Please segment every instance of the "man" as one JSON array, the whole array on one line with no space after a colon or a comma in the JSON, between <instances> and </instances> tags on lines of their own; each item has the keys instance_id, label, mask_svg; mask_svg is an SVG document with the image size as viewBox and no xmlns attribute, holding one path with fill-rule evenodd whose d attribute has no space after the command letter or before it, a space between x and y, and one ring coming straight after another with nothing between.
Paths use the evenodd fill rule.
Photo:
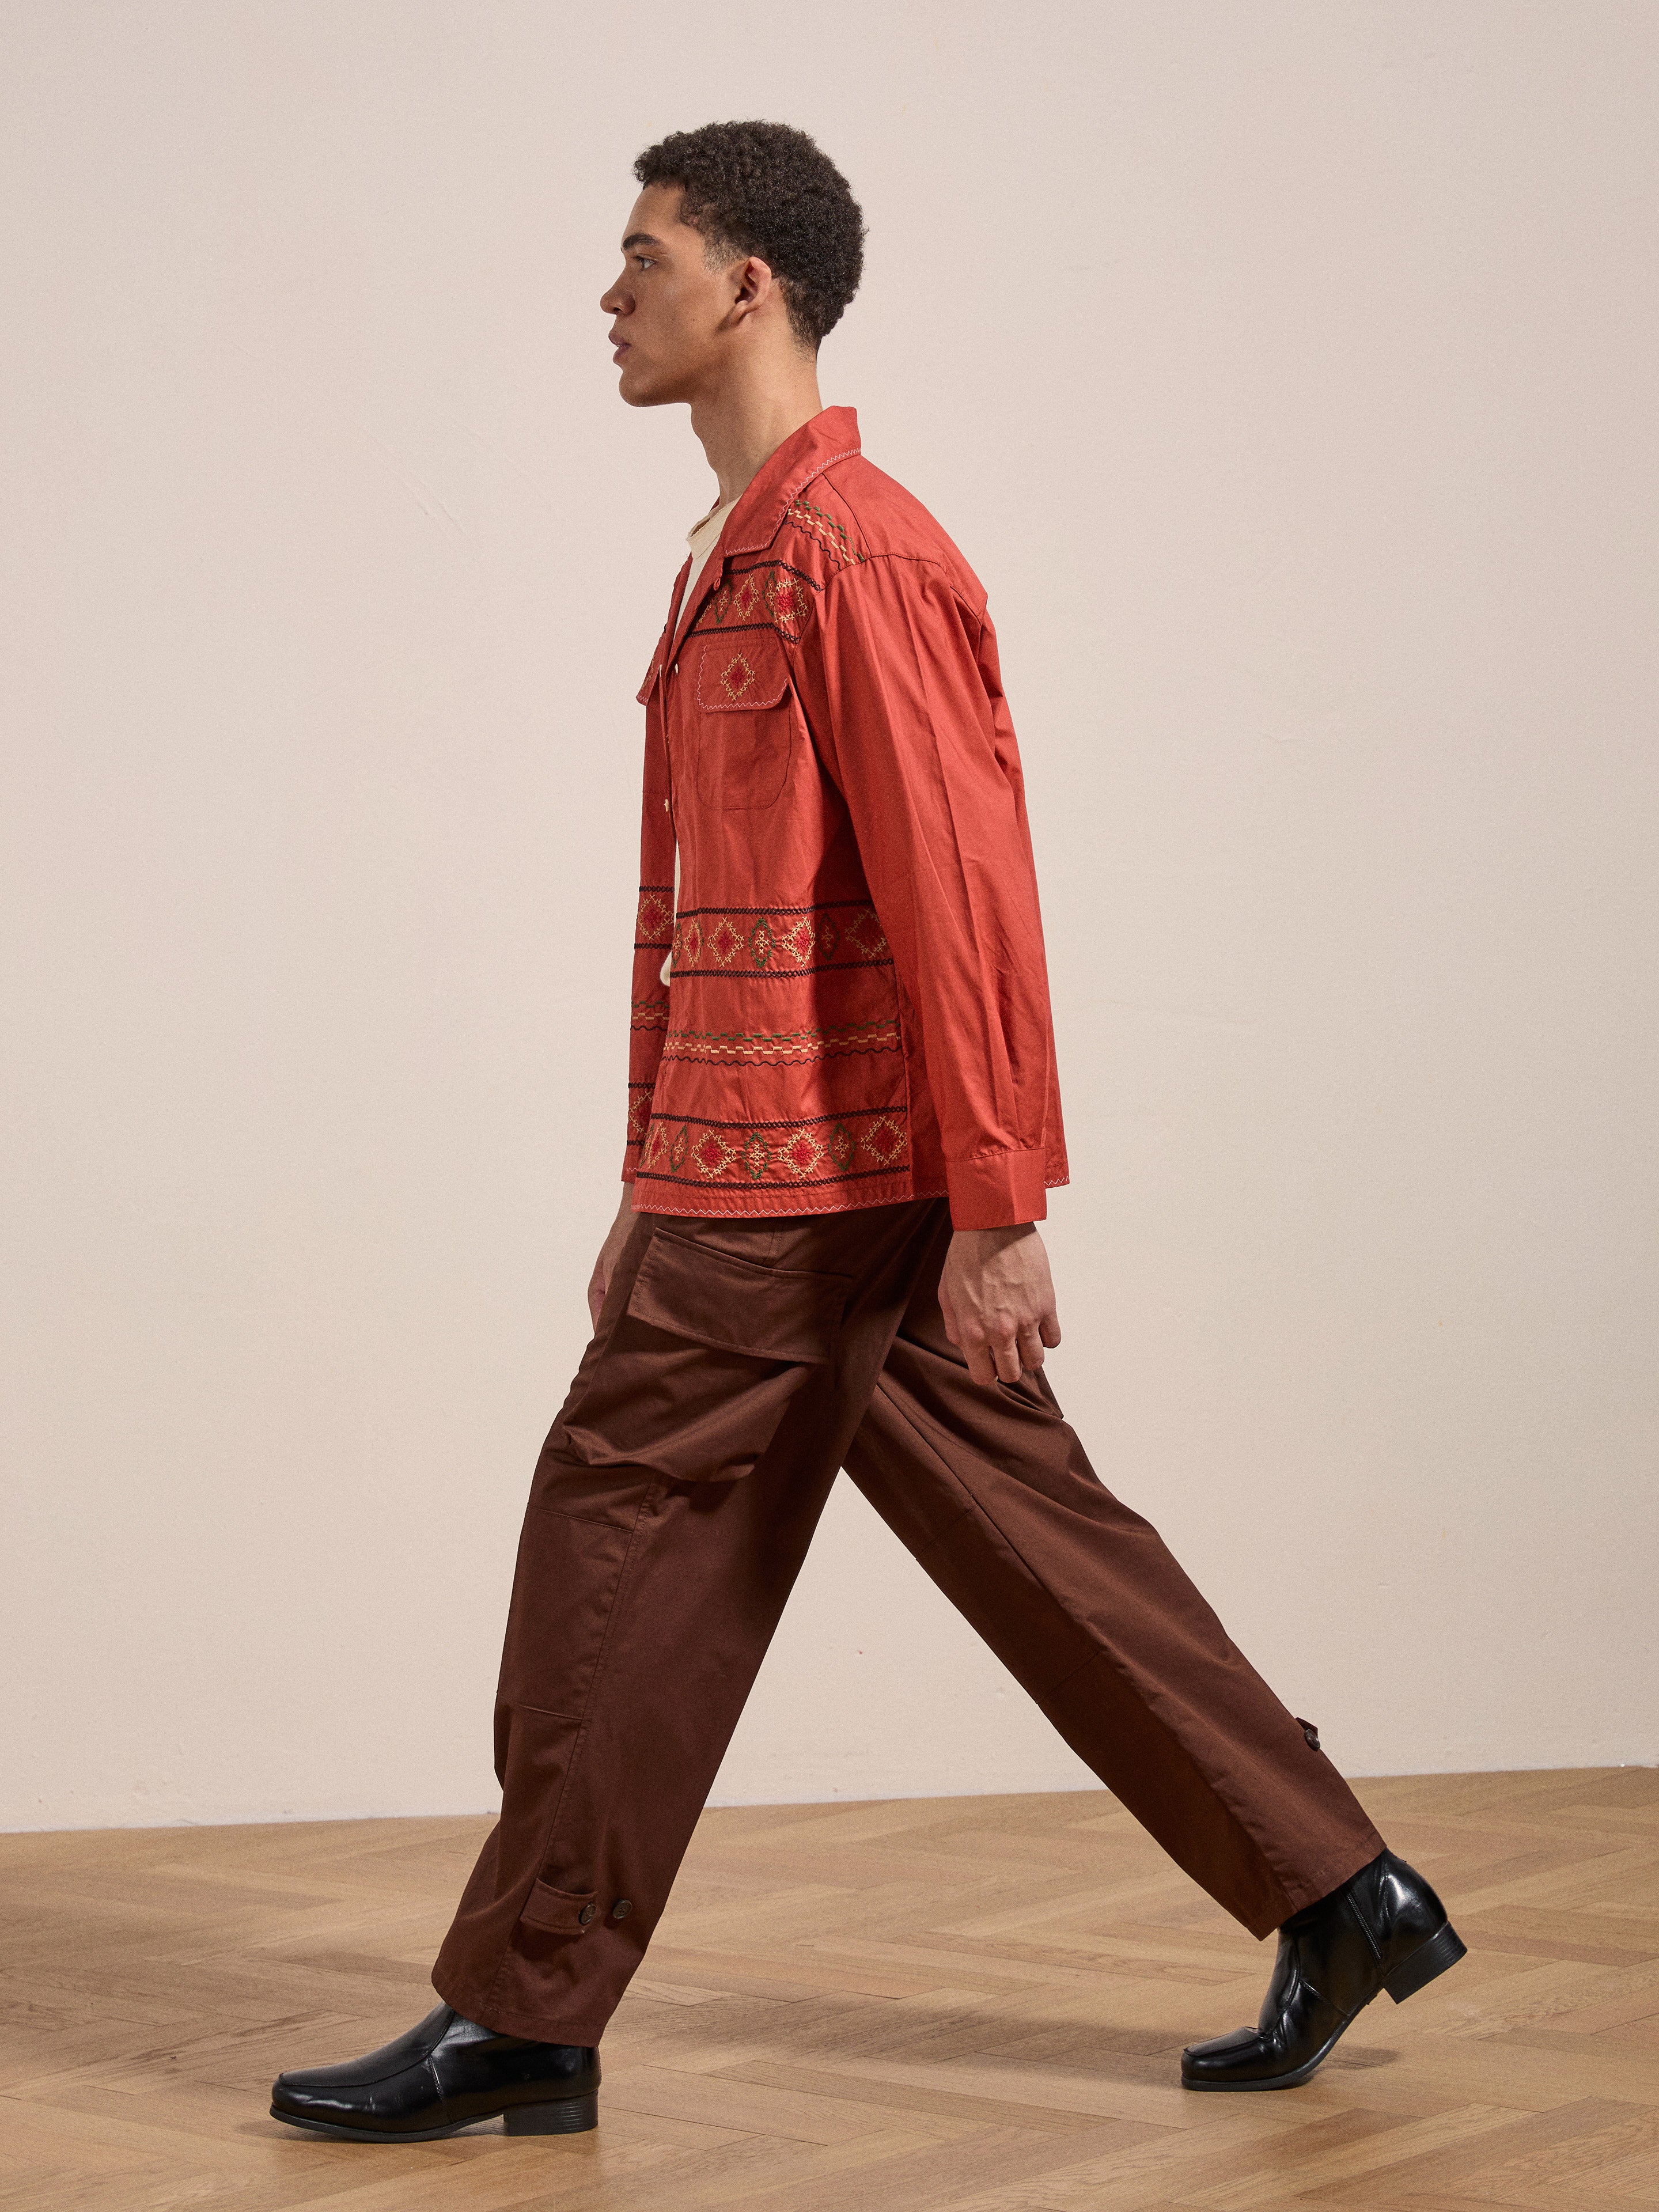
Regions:
<instances>
[{"instance_id":1,"label":"man","mask_svg":"<svg viewBox=\"0 0 1659 2212\"><path fill-rule=\"evenodd\" d=\"M718 481L647 673L641 880L623 1200L588 1286L594 1331L537 1466L518 1558L495 1716L502 1805L433 1968L440 2007L368 2059L278 2077L271 2111L294 2124L364 2139L422 2139L500 2113L512 2132L568 2132L596 2124L599 2038L644 1952L834 1478L845 1470L1082 1756L1187 1870L1257 1936L1279 1930L1278 1962L1258 2027L1185 2051L1181 2078L1194 2089L1274 2089L1304 2081L1380 1989L1401 2000L1462 1954L1437 1897L1383 1842L1316 1741L1256 1676L1151 1527L1100 1486L1042 1371L1060 1334L1039 1220L1066 1170L1040 915L1018 754L981 586L931 514L862 456L855 410L821 404L815 357L860 282L864 223L844 179L807 136L777 124L740 122L673 135L639 156L622 274L603 297L625 402L685 404Z\"/></svg>"}]
</instances>

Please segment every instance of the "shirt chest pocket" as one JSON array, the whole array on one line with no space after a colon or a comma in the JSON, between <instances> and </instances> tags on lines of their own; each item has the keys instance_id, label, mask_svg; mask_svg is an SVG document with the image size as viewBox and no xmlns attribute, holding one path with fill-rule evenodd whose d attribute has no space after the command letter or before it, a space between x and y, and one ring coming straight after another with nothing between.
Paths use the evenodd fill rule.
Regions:
<instances>
[{"instance_id":1,"label":"shirt chest pocket","mask_svg":"<svg viewBox=\"0 0 1659 2212\"><path fill-rule=\"evenodd\" d=\"M720 810L770 806L782 792L789 765L794 723L787 654L775 631L731 631L691 640L695 779L699 800Z\"/></svg>"}]
</instances>

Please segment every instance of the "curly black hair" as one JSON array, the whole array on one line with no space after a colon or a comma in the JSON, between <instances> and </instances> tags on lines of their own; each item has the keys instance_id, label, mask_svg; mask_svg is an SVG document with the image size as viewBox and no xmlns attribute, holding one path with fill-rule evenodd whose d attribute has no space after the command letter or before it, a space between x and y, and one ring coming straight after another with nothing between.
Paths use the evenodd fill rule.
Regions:
<instances>
[{"instance_id":1,"label":"curly black hair","mask_svg":"<svg viewBox=\"0 0 1659 2212\"><path fill-rule=\"evenodd\" d=\"M791 327L800 342L814 350L839 319L861 280L866 225L846 179L807 133L781 123L752 120L708 124L692 131L674 132L641 153L632 166L641 185L682 185L681 219L702 234L711 266L751 252L767 262L780 282Z\"/></svg>"}]
</instances>

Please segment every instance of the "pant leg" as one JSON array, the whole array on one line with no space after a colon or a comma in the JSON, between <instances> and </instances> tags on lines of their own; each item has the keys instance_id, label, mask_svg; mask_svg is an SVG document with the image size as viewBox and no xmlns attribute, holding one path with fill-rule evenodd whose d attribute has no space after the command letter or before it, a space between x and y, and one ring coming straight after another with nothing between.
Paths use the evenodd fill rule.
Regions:
<instances>
[{"instance_id":1,"label":"pant leg","mask_svg":"<svg viewBox=\"0 0 1659 2212\"><path fill-rule=\"evenodd\" d=\"M936 1290L949 1240L948 1224L918 1282L844 1464L862 1492L1087 1764L1187 1872L1258 1937L1340 1884L1383 1848L1382 1840L1340 1775L1228 1638L1220 1622L1148 1522L1118 1501L1099 1481L1042 1370L1025 1370L1018 1383L976 1384L945 1329Z\"/></svg>"},{"instance_id":2,"label":"pant leg","mask_svg":"<svg viewBox=\"0 0 1659 2212\"><path fill-rule=\"evenodd\" d=\"M538 1462L520 1545L495 1709L496 1770L503 1801L432 1969L434 1988L457 2010L499 2031L559 2042L596 2044L644 1953L854 1429L947 1208L940 1200L790 1218L639 1216L613 1274L598 1325Z\"/></svg>"}]
</instances>

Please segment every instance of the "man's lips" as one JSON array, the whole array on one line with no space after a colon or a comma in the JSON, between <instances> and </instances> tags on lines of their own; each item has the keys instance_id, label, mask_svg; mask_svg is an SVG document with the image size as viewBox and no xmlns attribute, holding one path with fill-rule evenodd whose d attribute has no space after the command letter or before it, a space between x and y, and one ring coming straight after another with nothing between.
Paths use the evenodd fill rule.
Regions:
<instances>
[{"instance_id":1,"label":"man's lips","mask_svg":"<svg viewBox=\"0 0 1659 2212\"><path fill-rule=\"evenodd\" d=\"M629 342L623 340L613 340L613 362L619 362L630 349Z\"/></svg>"}]
</instances>

